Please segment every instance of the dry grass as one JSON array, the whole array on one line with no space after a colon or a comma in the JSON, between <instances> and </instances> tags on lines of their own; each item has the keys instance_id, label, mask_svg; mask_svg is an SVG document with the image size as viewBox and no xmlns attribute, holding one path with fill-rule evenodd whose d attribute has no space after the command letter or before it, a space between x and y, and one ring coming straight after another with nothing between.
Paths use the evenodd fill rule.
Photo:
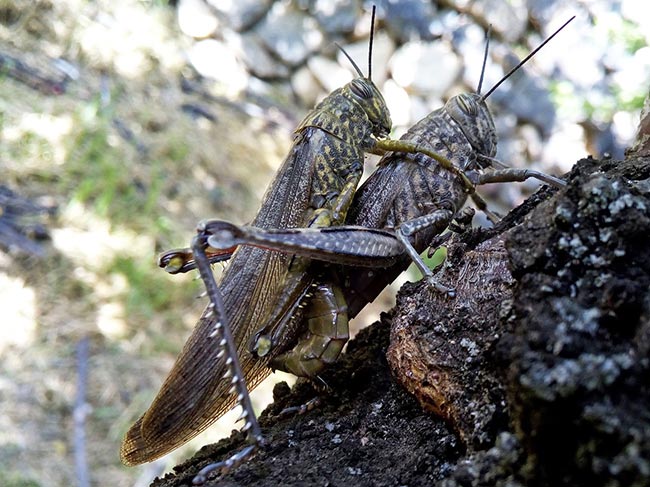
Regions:
<instances>
[{"instance_id":1,"label":"dry grass","mask_svg":"<svg viewBox=\"0 0 650 487\"><path fill-rule=\"evenodd\" d=\"M78 371L75 348L82 339L90 339L86 403L86 450L93 484L121 486L143 484L184 456L188 449L152 466L131 469L121 466L118 456L121 435L150 402L204 305L194 297L201 291L192 276L168 276L154 265L158 251L188 244L197 220L211 216L245 222L255 213L261 194L289 144L291 127L275 126L246 115L222 98L213 101L181 92L179 78L185 67L182 50L185 40L177 33L171 8L124 2L69 2L15 2L7 7L1 32L4 48L32 66L47 67L51 57L65 57L81 66L80 76L61 97L42 92L4 75L0 81L2 183L25 196L59 206L58 218L47 222L53 236L44 258L0 253L0 304L4 312L0 324L0 395L3 411L0 420L0 477L7 486L64 486L76 484L73 421ZM191 118L179 108L184 103L198 103L216 113L216 123ZM229 434L230 424L212 433L212 437ZM129 129L133 138L120 133L119 122ZM191 449L208 440L204 437L194 443Z\"/></svg>"}]
</instances>

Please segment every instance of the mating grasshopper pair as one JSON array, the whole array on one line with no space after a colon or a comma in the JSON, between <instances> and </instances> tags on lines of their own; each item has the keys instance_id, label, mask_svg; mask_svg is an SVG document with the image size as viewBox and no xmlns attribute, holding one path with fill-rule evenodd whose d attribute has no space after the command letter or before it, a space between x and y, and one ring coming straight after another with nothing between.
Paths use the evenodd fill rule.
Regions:
<instances>
[{"instance_id":1,"label":"mating grasshopper pair","mask_svg":"<svg viewBox=\"0 0 650 487\"><path fill-rule=\"evenodd\" d=\"M208 471L233 465L245 459L263 439L249 400L247 388L254 388L270 371L270 366L311 377L337 358L348 337L347 323L413 260L439 291L453 295L453 291L433 281L430 271L418 255L450 224L470 195L479 208L487 212L484 201L474 192L475 186L489 182L518 181L533 177L560 187L563 181L534 171L491 167L495 165L496 139L494 124L485 100L501 82L484 94L463 94L449 100L446 105L418 122L400 141L382 139L390 130L390 117L381 94L369 78L365 78L355 66L360 76L322 101L298 127L293 148L266 193L260 210L251 227L239 227L215 220L200 224L191 250L171 251L161 256L161 262L171 273L198 267L211 301L150 408L128 431L122 447L122 460L131 465L150 461L174 449L204 430L237 402L243 407L243 418L253 444L226 461L209 466L197 475L196 484L204 480ZM364 152L386 153L374 175L354 194L361 175ZM228 258L230 262L218 288L208 263ZM368 266L386 267L378 276ZM551 36L519 65L526 61L556 34ZM325 265L321 261L346 264L341 266Z\"/></svg>"}]
</instances>

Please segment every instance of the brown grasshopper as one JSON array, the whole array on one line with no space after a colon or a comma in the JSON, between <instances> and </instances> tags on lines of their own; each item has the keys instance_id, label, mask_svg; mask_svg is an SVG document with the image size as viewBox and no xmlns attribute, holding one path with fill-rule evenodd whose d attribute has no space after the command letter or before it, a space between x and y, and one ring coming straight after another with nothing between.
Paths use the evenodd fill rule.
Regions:
<instances>
[{"instance_id":1,"label":"brown grasshopper","mask_svg":"<svg viewBox=\"0 0 650 487\"><path fill-rule=\"evenodd\" d=\"M122 443L121 459L127 466L151 461L175 449L203 431L236 403L241 404L244 427L252 444L234 456L199 473L194 481L201 484L207 471L223 467L228 468L246 458L263 439L249 399L247 387L253 388L270 373L268 364L276 350L288 349L290 343L271 343L263 333L255 343L256 357L246 351L248 338L258 329L297 328L301 300L310 294L313 278L308 272L310 259L244 245L234 253L218 287L205 256L209 235L208 225L200 224L192 244L192 253L206 287L210 301L151 406L126 434ZM418 151L416 144L384 139L390 131L391 121L384 99L370 78L370 67L367 79L350 58L359 76L343 87L333 92L308 114L296 130L292 149L266 193L253 225L262 228L320 228L343 223L362 173L364 152L381 153L392 150ZM177 256L167 261L170 271L180 269L183 258ZM326 292L318 295L328 302L343 300ZM347 333L341 343L331 343L337 354L347 338ZM427 151L434 158L438 154Z\"/></svg>"},{"instance_id":2,"label":"brown grasshopper","mask_svg":"<svg viewBox=\"0 0 650 487\"><path fill-rule=\"evenodd\" d=\"M254 334L249 346L252 354L245 351L251 329L234 328L237 351L242 357L243 373L252 388L270 372L269 365L304 376L314 377L326 365L336 360L347 337L347 323L413 260L422 272L437 289L453 296L453 291L435 282L432 273L418 255L456 218L470 193L481 209L485 205L473 192L475 186L492 182L522 181L531 177L561 188L564 182L552 176L524 169L495 168L496 138L493 120L485 100L496 88L557 34L572 18L546 40L485 94L463 94L449 100L444 107L431 113L404 134L401 147L421 149L419 154L393 152L382 159L377 170L356 193L346 219L347 226L303 229L280 229L240 227L221 221L204 222L200 228L200 245L193 246L195 262L189 250L171 251L161 255L160 263L173 273L199 267L213 302L220 297L206 262L227 259L235 246L263 251L273 248L287 253L343 265L332 266L301 259L300 280L309 284L287 299L279 297L278 320L268 321ZM210 396L212 416L203 421L211 420L233 404L227 397ZM203 480L209 471L241 460L255 445L224 462L210 465L201 471L195 480ZM193 396L199 395L202 381L193 376L197 369L190 369L186 376L192 387L184 393ZM209 341L203 335L204 343L189 341L202 354ZM205 315L196 329L209 327ZM211 374L216 372L214 364L204 364ZM375 266L386 268L380 273L366 268ZM229 282L224 279L222 286L224 293L232 291L225 286Z\"/></svg>"},{"instance_id":3,"label":"brown grasshopper","mask_svg":"<svg viewBox=\"0 0 650 487\"><path fill-rule=\"evenodd\" d=\"M473 195L474 185L498 182L522 181L529 178L535 178L559 188L566 184L557 178L532 170L506 168L494 158L497 142L493 119L485 100L502 83L526 62L571 21L572 17L508 73L485 94L464 94L451 98L444 107L433 112L416 124L403 136L403 140L437 153L437 158L431 159L427 155L396 152L386 155L380 162L378 168L356 193L344 226L318 229L259 229L248 226L238 226L222 221L213 221L205 224L209 244L215 250L209 260L218 261L227 258L229 250L242 244L274 249L340 265L334 268L311 263L310 271L316 289L329 289L332 295L343 292L345 303L339 301L328 307L323 302L311 303L307 293L294 306L311 307L311 313L328 316L331 335L327 337L321 322L306 319L302 327L267 329L259 331L253 341L263 335L276 350L276 358L270 365L299 375L314 377L325 365L336 360L338 353L334 350L322 351L327 339L341 343L346 338L347 322L369 303L413 261L437 290L453 295L453 291L437 283L419 254L448 227L465 203L468 193ZM193 267L190 254L179 255L175 250L162 256L161 264L173 257L181 258L180 267L183 271ZM368 267L383 267L382 271L369 270ZM292 348L286 349L286 343L293 343ZM467 187L466 180L471 181L472 187ZM447 169L453 163L455 171Z\"/></svg>"}]
</instances>

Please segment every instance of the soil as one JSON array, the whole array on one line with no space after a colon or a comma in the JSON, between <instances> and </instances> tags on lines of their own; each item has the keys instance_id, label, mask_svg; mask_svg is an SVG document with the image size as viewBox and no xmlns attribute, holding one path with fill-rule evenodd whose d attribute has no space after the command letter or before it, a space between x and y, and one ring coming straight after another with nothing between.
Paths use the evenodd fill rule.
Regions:
<instances>
[{"instance_id":1,"label":"soil","mask_svg":"<svg viewBox=\"0 0 650 487\"><path fill-rule=\"evenodd\" d=\"M448 248L448 262L438 278L458 289L455 300L433 293L425 283L407 284L399 294L396 308L353 340L342 360L322 377L328 391L317 391L310 383L298 382L291 392L284 383L275 387L275 401L260 417L267 444L252 459L231 472L212 477L205 485L242 486L272 485L375 486L419 485L458 486L553 486L564 485L641 486L650 484L650 255L650 159L631 156L624 161L584 159L578 162L567 178L568 186L560 191L543 188L491 229L470 231L454 236ZM153 486L189 486L196 472L208 463L223 459L245 446L244 436L235 431L230 438L204 448ZM323 401L318 408L301 415L277 417L282 408L303 404L320 393Z\"/></svg>"}]
</instances>

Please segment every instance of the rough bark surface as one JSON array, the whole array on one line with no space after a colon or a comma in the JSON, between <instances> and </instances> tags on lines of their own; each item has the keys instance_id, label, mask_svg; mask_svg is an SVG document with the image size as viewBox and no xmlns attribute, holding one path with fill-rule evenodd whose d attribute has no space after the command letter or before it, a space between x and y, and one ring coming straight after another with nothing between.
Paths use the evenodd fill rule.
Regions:
<instances>
[{"instance_id":1,"label":"rough bark surface","mask_svg":"<svg viewBox=\"0 0 650 487\"><path fill-rule=\"evenodd\" d=\"M561 191L542 189L492 229L470 231L454 237L441 281L456 286L459 295L453 300L432 292L424 283L404 285L395 309L352 341L344 358L323 377L330 388L319 408L302 415L279 419L271 418L286 406L301 404L318 394L309 383L299 383L292 391L281 385L276 388L276 400L260 419L268 444L249 462L230 473L210 480L206 485L243 486L303 485L416 486L552 486L563 485L650 486L650 159L630 157L624 161L581 160L568 177L569 185ZM230 439L205 447L171 474L154 482L155 486L191 485L192 476L205 464L223 459L244 446L243 436L235 433Z\"/></svg>"}]
</instances>

